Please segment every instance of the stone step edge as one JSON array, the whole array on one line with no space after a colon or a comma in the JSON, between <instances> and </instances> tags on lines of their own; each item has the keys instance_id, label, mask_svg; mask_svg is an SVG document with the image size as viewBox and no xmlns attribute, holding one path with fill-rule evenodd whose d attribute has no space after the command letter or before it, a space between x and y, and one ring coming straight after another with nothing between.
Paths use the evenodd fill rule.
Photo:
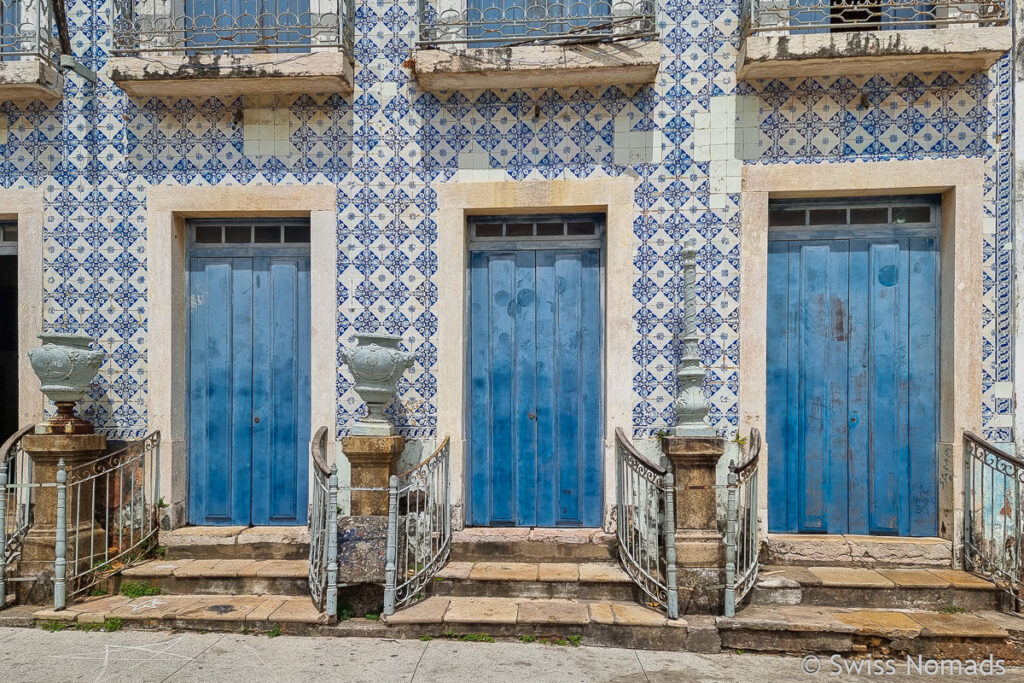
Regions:
<instances>
[{"instance_id":1,"label":"stone step edge","mask_svg":"<svg viewBox=\"0 0 1024 683\"><path fill-rule=\"evenodd\" d=\"M308 579L309 572L308 561L298 560L278 560L274 559L260 560L219 560L219 562L229 561L233 562L242 561L250 563L232 570L217 571L215 567L195 573L186 571L184 575L174 571L166 571L169 566L187 568L188 564L178 564L196 561L209 561L201 558L181 558L177 559L156 559L126 568L119 575L128 580L157 578L179 580L224 579ZM294 571L287 571L279 566L269 573L260 573L259 569L254 573L246 571L250 565L260 563L278 563L287 562L294 563Z\"/></svg>"}]
</instances>

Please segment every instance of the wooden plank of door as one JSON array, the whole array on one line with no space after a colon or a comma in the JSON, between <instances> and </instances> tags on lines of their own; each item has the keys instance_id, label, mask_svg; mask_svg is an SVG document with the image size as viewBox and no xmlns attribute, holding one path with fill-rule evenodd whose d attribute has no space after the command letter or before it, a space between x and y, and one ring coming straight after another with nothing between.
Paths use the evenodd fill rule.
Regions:
<instances>
[{"instance_id":1,"label":"wooden plank of door","mask_svg":"<svg viewBox=\"0 0 1024 683\"><path fill-rule=\"evenodd\" d=\"M521 250L514 253L515 271L515 287L512 307L514 323L513 343L514 347L514 362L512 398L512 453L514 461L515 519L517 526L533 526L537 524L537 424L536 420L537 402L537 353L538 339L536 333L536 251Z\"/></svg>"},{"instance_id":2,"label":"wooden plank of door","mask_svg":"<svg viewBox=\"0 0 1024 683\"><path fill-rule=\"evenodd\" d=\"M787 399L789 390L788 349L790 337L788 323L789 289L789 263L790 243L785 241L771 241L768 246L767 336L766 343L766 389L767 403L766 442L772 446L768 450L768 485L769 523L771 532L788 532L796 530L788 524L787 509L788 485L791 480L787 474L790 447L787 437L787 419L791 404Z\"/></svg>"},{"instance_id":3,"label":"wooden plank of door","mask_svg":"<svg viewBox=\"0 0 1024 683\"><path fill-rule=\"evenodd\" d=\"M580 524L581 438L580 348L582 275L579 253L559 251L555 257L556 301L556 369L558 461L558 513L556 524Z\"/></svg>"},{"instance_id":4,"label":"wooden plank of door","mask_svg":"<svg viewBox=\"0 0 1024 683\"><path fill-rule=\"evenodd\" d=\"M537 525L542 526L554 526L558 516L557 444L558 404L555 381L556 355L556 317L557 311L555 261L555 250L543 250L537 252L537 266L536 283L537 291L536 318L537 364Z\"/></svg>"},{"instance_id":5,"label":"wooden plank of door","mask_svg":"<svg viewBox=\"0 0 1024 683\"><path fill-rule=\"evenodd\" d=\"M911 484L910 498L910 536L933 536L938 534L938 492L937 461L938 419L938 328L937 321L938 299L937 277L938 259L937 238L912 238L908 240L909 254L909 351L909 407L908 434L910 453L909 471Z\"/></svg>"},{"instance_id":6,"label":"wooden plank of door","mask_svg":"<svg viewBox=\"0 0 1024 683\"><path fill-rule=\"evenodd\" d=\"M484 526L490 522L490 485L491 477L490 454L490 400L491 396L489 314L490 305L489 282L489 256L487 252L472 252L470 258L470 369L470 408L467 415L470 441L469 495L470 517L471 523Z\"/></svg>"},{"instance_id":7,"label":"wooden plank of door","mask_svg":"<svg viewBox=\"0 0 1024 683\"><path fill-rule=\"evenodd\" d=\"M581 252L581 317L580 338L581 418L581 522L584 526L596 527L601 525L603 504L603 460L602 437L603 399L602 347L603 339L603 317L602 312L600 254L599 250L586 250Z\"/></svg>"},{"instance_id":8,"label":"wooden plank of door","mask_svg":"<svg viewBox=\"0 0 1024 683\"><path fill-rule=\"evenodd\" d=\"M848 436L848 533L859 534L869 534L869 471L868 466L870 447L871 383L869 351L870 327L869 322L871 289L869 285L869 273L870 244L869 240L852 240L850 250L850 268L849 304L850 324L849 347Z\"/></svg>"},{"instance_id":9,"label":"wooden plank of door","mask_svg":"<svg viewBox=\"0 0 1024 683\"><path fill-rule=\"evenodd\" d=\"M489 333L491 388L491 442L490 446L491 464L489 487L491 500L491 524L511 524L515 522L514 457L512 446L513 419L512 410L512 371L513 325L512 308L515 283L515 262L513 253L495 253L490 255L489 268Z\"/></svg>"}]
</instances>

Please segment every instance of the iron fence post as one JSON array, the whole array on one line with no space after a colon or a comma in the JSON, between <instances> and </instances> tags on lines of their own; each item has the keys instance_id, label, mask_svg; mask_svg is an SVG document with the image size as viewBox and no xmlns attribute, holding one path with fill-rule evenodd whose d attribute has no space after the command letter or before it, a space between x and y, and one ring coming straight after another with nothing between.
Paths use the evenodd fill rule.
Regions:
<instances>
[{"instance_id":1,"label":"iron fence post","mask_svg":"<svg viewBox=\"0 0 1024 683\"><path fill-rule=\"evenodd\" d=\"M738 480L734 463L730 463L727 485L727 526L725 542L726 555L724 605L725 617L735 617L735 592L737 512L737 486Z\"/></svg>"},{"instance_id":2,"label":"iron fence post","mask_svg":"<svg viewBox=\"0 0 1024 683\"><path fill-rule=\"evenodd\" d=\"M972 456L970 442L965 439L962 446L963 454L964 507L963 512L963 537L961 541L963 545L963 566L966 572L971 570L971 512L973 483L971 462Z\"/></svg>"},{"instance_id":3,"label":"iron fence post","mask_svg":"<svg viewBox=\"0 0 1024 683\"><path fill-rule=\"evenodd\" d=\"M667 610L669 618L677 620L679 615L678 604L678 597L675 537L675 497L674 474L670 471L665 474L665 525L664 536L666 563Z\"/></svg>"},{"instance_id":4,"label":"iron fence post","mask_svg":"<svg viewBox=\"0 0 1024 683\"><path fill-rule=\"evenodd\" d=\"M7 505L6 497L7 495L7 489L8 467L5 461L0 466L0 609L4 608L6 604L5 580L6 564L6 535L7 521L6 517Z\"/></svg>"},{"instance_id":5,"label":"iron fence post","mask_svg":"<svg viewBox=\"0 0 1024 683\"><path fill-rule=\"evenodd\" d=\"M396 605L397 555L398 513L398 491L399 481L397 475L391 475L389 482L389 493L388 520L386 548L385 585L384 614L389 616L394 614Z\"/></svg>"},{"instance_id":6,"label":"iron fence post","mask_svg":"<svg viewBox=\"0 0 1024 683\"><path fill-rule=\"evenodd\" d=\"M64 609L66 605L66 586L65 582L67 543L67 475L65 463L62 458L58 464L56 476L57 509L56 524L56 535L54 577L54 610L59 611Z\"/></svg>"},{"instance_id":7,"label":"iron fence post","mask_svg":"<svg viewBox=\"0 0 1024 683\"><path fill-rule=\"evenodd\" d=\"M338 508L337 504L338 490L338 477L336 464L332 463L330 476L328 482L328 493L326 517L327 551L327 576L326 609L329 620L333 621L337 619L337 608L338 588L337 584L338 568L338 560L337 556L338 546Z\"/></svg>"}]
</instances>

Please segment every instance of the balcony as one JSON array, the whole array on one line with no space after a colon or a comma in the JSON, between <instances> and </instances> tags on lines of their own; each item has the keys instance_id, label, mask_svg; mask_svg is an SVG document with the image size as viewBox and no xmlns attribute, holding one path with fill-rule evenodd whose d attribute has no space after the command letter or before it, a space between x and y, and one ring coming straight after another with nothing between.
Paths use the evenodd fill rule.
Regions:
<instances>
[{"instance_id":1,"label":"balcony","mask_svg":"<svg viewBox=\"0 0 1024 683\"><path fill-rule=\"evenodd\" d=\"M62 77L58 69L59 52L52 28L54 24L51 3L47 0L0 0L0 101L41 100L51 104L60 99L62 92Z\"/></svg>"},{"instance_id":2,"label":"balcony","mask_svg":"<svg viewBox=\"0 0 1024 683\"><path fill-rule=\"evenodd\" d=\"M321 93L349 93L352 89L352 60L354 0L113 0L113 47L109 67L111 79L132 96L201 96Z\"/></svg>"},{"instance_id":3,"label":"balcony","mask_svg":"<svg viewBox=\"0 0 1024 683\"><path fill-rule=\"evenodd\" d=\"M962 0L940 0L927 4L901 0L749 0L745 8L743 38L738 63L738 76L742 79L848 75L857 74L917 71L974 71L986 69L1010 49L1011 37L1006 0L991 2L970 2Z\"/></svg>"},{"instance_id":4,"label":"balcony","mask_svg":"<svg viewBox=\"0 0 1024 683\"><path fill-rule=\"evenodd\" d=\"M439 0L436 5L419 0L419 30L413 68L421 87L426 90L456 90L641 84L654 81L660 60L661 47L657 40L656 9L655 0L568 0L562 3L551 0Z\"/></svg>"}]
</instances>

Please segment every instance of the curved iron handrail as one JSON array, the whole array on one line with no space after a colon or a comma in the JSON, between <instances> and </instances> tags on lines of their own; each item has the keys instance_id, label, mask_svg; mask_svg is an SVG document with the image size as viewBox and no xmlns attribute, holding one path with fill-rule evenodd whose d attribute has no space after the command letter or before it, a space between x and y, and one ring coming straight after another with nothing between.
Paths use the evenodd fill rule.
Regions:
<instances>
[{"instance_id":1,"label":"curved iron handrail","mask_svg":"<svg viewBox=\"0 0 1024 683\"><path fill-rule=\"evenodd\" d=\"M730 463L729 470L742 479L757 465L760 457L762 446L762 439L760 431L755 427L751 428L747 452L739 463Z\"/></svg>"},{"instance_id":2,"label":"curved iron handrail","mask_svg":"<svg viewBox=\"0 0 1024 683\"><path fill-rule=\"evenodd\" d=\"M671 619L678 619L678 592L676 579L674 478L670 470L652 462L637 451L620 427L615 429L616 457L617 536L619 558L624 570L647 598L652 602L663 607Z\"/></svg>"},{"instance_id":3,"label":"curved iron handrail","mask_svg":"<svg viewBox=\"0 0 1024 683\"><path fill-rule=\"evenodd\" d=\"M34 423L23 426L3 443L0 447L0 462L7 461L9 452L14 445L22 439L25 435L34 430L35 425Z\"/></svg>"},{"instance_id":4,"label":"curved iron handrail","mask_svg":"<svg viewBox=\"0 0 1024 683\"><path fill-rule=\"evenodd\" d=\"M441 443L430 456L408 470L397 475L396 476L400 479L406 478L420 468L426 467L428 463L444 451L449 446L450 436L446 436Z\"/></svg>"},{"instance_id":5,"label":"curved iron handrail","mask_svg":"<svg viewBox=\"0 0 1024 683\"><path fill-rule=\"evenodd\" d=\"M658 475L663 476L668 473L668 469L654 463L644 456L633 446L624 433L621 427L616 427L615 432L616 440L629 454L633 458L639 461L646 467Z\"/></svg>"},{"instance_id":6,"label":"curved iron handrail","mask_svg":"<svg viewBox=\"0 0 1024 683\"><path fill-rule=\"evenodd\" d=\"M323 475L330 476L331 472L331 468L323 458L323 454L326 449L327 433L327 426L320 426L317 430L310 443L310 452L311 460Z\"/></svg>"},{"instance_id":7,"label":"curved iron handrail","mask_svg":"<svg viewBox=\"0 0 1024 683\"><path fill-rule=\"evenodd\" d=\"M1003 450L992 444L980 436L970 431L964 430L963 437L1002 459L1006 460L1019 467L1024 468L1024 460L1021 459Z\"/></svg>"}]
</instances>

